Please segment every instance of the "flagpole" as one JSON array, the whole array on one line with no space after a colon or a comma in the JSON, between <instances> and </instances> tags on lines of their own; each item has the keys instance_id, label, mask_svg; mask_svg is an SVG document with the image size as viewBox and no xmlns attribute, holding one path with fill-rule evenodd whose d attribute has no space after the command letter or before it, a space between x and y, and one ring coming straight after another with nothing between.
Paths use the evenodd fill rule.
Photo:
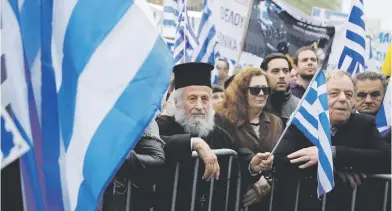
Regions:
<instances>
[{"instance_id":1,"label":"flagpole","mask_svg":"<svg viewBox=\"0 0 392 211\"><path fill-rule=\"evenodd\" d=\"M184 11L183 16L184 14L184 21L183 25L184 24L183 28L184 36L184 42L183 59L183 63L186 63L186 47L187 49L186 41L187 33L186 35L187 21L188 21L187 18L187 0L184 0L183 11Z\"/></svg>"},{"instance_id":2,"label":"flagpole","mask_svg":"<svg viewBox=\"0 0 392 211\"><path fill-rule=\"evenodd\" d=\"M159 22L160 22L160 27L159 25L160 29L160 34L163 38L165 36L162 36L163 30L163 22L164 18L165 4L166 0L164 2L163 0L162 9L162 13L161 18Z\"/></svg>"},{"instance_id":3,"label":"flagpole","mask_svg":"<svg viewBox=\"0 0 392 211\"><path fill-rule=\"evenodd\" d=\"M240 48L237 57L237 64L241 63L240 62L240 58L243 51L244 45L245 45L245 41L249 25L250 21L251 12L253 7L254 0L249 0L248 12L245 24L242 39L241 37Z\"/></svg>"},{"instance_id":4,"label":"flagpole","mask_svg":"<svg viewBox=\"0 0 392 211\"><path fill-rule=\"evenodd\" d=\"M303 102L312 85L320 71L322 71L321 68L320 68L313 77L306 90L303 96L300 100L300 101L297 106L295 110L290 117L282 134L277 142L275 146L271 152L271 155L273 155L283 138L286 133L292 122L293 117L294 117L299 110L302 105Z\"/></svg>"}]
</instances>

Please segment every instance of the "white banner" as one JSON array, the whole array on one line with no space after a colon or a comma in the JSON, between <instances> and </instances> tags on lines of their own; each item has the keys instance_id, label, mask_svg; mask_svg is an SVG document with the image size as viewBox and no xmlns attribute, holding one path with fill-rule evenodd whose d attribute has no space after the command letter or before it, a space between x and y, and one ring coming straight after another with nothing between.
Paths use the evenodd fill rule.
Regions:
<instances>
[{"instance_id":1,"label":"white banner","mask_svg":"<svg viewBox=\"0 0 392 211\"><path fill-rule=\"evenodd\" d=\"M382 31L378 33L372 39L371 45L368 46L371 47L372 52L369 54L369 58L367 63L365 64L368 66L368 70L379 72L380 72L386 56L388 49L389 46L392 42L392 33L389 31Z\"/></svg>"},{"instance_id":2,"label":"white banner","mask_svg":"<svg viewBox=\"0 0 392 211\"><path fill-rule=\"evenodd\" d=\"M217 32L218 47L220 55L228 59L232 60L237 61L240 52L242 47L241 43L244 36L244 30L246 26L247 22L247 17L249 5L252 0L210 0L212 8L212 12Z\"/></svg>"}]
</instances>

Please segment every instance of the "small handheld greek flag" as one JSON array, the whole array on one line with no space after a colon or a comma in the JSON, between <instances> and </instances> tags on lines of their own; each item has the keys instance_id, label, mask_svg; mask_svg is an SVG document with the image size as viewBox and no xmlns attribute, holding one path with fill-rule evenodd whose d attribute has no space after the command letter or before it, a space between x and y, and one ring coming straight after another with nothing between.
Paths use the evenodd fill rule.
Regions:
<instances>
[{"instance_id":1,"label":"small handheld greek flag","mask_svg":"<svg viewBox=\"0 0 392 211\"><path fill-rule=\"evenodd\" d=\"M297 126L302 133L318 148L318 155L319 159L318 164L318 188L317 192L319 197L327 193L332 190L334 186L333 165L331 146L330 125L327 93L325 76L323 71L319 71L304 97L304 99L298 111L292 117L292 123Z\"/></svg>"}]
</instances>

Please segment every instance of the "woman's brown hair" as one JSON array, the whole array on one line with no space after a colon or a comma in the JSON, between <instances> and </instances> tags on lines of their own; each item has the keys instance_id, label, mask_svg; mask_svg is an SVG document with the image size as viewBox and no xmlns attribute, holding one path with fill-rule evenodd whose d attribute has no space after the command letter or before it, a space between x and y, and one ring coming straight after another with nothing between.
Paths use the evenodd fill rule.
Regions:
<instances>
[{"instance_id":1,"label":"woman's brown hair","mask_svg":"<svg viewBox=\"0 0 392 211\"><path fill-rule=\"evenodd\" d=\"M246 68L246 69L238 73L230 84L225 91L225 96L224 100L219 103L217 107L216 111L222 115L232 123L237 126L240 122L249 120L248 114L249 110L248 99L247 95L250 82L253 76L265 76L268 83L268 78L262 69L258 68Z\"/></svg>"}]
</instances>

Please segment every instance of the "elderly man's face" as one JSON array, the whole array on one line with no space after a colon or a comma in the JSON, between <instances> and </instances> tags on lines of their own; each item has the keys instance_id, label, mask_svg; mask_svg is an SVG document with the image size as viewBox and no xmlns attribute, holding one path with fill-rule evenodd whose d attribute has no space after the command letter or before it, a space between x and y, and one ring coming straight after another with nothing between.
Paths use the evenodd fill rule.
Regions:
<instances>
[{"instance_id":1,"label":"elderly man's face","mask_svg":"<svg viewBox=\"0 0 392 211\"><path fill-rule=\"evenodd\" d=\"M355 85L356 93L356 99L355 108L358 112L363 113L372 114L376 114L383 100L384 94L384 88L381 80L371 80L367 79L362 81L358 80L357 80Z\"/></svg>"},{"instance_id":2,"label":"elderly man's face","mask_svg":"<svg viewBox=\"0 0 392 211\"><path fill-rule=\"evenodd\" d=\"M331 125L336 125L341 124L347 121L350 116L353 107L354 97L354 86L351 80L348 76L344 75L332 75L327 82L327 86L328 102L330 118Z\"/></svg>"},{"instance_id":3,"label":"elderly man's face","mask_svg":"<svg viewBox=\"0 0 392 211\"><path fill-rule=\"evenodd\" d=\"M188 86L183 89L183 93L182 98L184 105L184 110L187 115L189 120L195 120L206 119L208 114L208 112L211 108L211 103L210 103L212 91L210 87L204 86Z\"/></svg>"}]
</instances>

